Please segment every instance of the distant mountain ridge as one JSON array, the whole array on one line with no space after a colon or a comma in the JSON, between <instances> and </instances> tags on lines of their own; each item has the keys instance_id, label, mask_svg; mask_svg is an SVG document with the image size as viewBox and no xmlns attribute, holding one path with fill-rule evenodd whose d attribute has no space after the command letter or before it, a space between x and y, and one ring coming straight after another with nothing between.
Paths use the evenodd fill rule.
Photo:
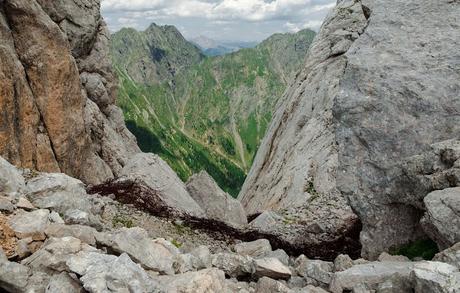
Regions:
<instances>
[{"instance_id":1,"label":"distant mountain ridge","mask_svg":"<svg viewBox=\"0 0 460 293\"><path fill-rule=\"evenodd\" d=\"M248 48L253 48L258 45L258 42L231 41L217 41L207 37L201 35L195 38L190 39L190 42L194 44L199 47L206 56L219 56L235 52L241 49Z\"/></svg>"},{"instance_id":2,"label":"distant mountain ridge","mask_svg":"<svg viewBox=\"0 0 460 293\"><path fill-rule=\"evenodd\" d=\"M113 64L118 73L120 80L118 103L124 112L128 127L137 137L142 150L158 153L170 164L183 180L203 169L213 176L222 188L234 195L238 193L260 142L271 119L276 103L295 73L299 68L315 35L312 30L304 30L294 34L276 34L254 47L242 49L237 52L215 57L206 57L198 47L185 39L175 27L167 26L162 27L152 24L146 31L140 32L130 29L123 29L113 35L111 45Z\"/></svg>"}]
</instances>

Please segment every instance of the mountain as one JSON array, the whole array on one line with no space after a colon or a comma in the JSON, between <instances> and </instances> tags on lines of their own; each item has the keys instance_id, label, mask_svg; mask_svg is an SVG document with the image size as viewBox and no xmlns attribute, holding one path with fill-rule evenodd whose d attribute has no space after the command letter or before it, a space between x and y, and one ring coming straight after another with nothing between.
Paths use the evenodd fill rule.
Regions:
<instances>
[{"instance_id":1,"label":"mountain","mask_svg":"<svg viewBox=\"0 0 460 293\"><path fill-rule=\"evenodd\" d=\"M118 72L120 83L118 104L123 109L128 127L136 136L142 149L160 154L184 180L204 168L223 188L234 195L238 193L260 142L271 119L272 113L279 98L301 63L315 35L312 30L304 30L296 34L276 34L253 48L242 49L235 53L214 57L203 57L199 48L186 41L177 30L169 26L163 27L153 25L143 32L138 32L131 29L123 29L112 36L111 48L114 66ZM159 59L157 52L162 52Z\"/></svg>"},{"instance_id":2,"label":"mountain","mask_svg":"<svg viewBox=\"0 0 460 293\"><path fill-rule=\"evenodd\" d=\"M241 49L246 48L252 48L254 47L259 43L255 42L246 42L240 41L242 42L232 41L234 42L217 41L204 36L199 36L189 41L199 47L206 56L219 56L235 52Z\"/></svg>"},{"instance_id":3,"label":"mountain","mask_svg":"<svg viewBox=\"0 0 460 293\"><path fill-rule=\"evenodd\" d=\"M112 36L111 43L111 49L113 60L116 60L116 65L138 83L149 85L170 82L179 74L191 65L199 63L204 57L204 56L197 47L187 41L174 26L159 26L153 23L143 32L139 32L131 28L124 28Z\"/></svg>"}]
</instances>

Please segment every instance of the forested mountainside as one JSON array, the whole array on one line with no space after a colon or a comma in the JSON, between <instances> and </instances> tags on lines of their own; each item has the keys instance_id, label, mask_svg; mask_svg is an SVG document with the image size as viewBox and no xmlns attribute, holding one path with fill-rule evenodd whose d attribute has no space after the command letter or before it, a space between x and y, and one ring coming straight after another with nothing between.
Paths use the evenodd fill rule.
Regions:
<instances>
[{"instance_id":1,"label":"forested mountainside","mask_svg":"<svg viewBox=\"0 0 460 293\"><path fill-rule=\"evenodd\" d=\"M173 26L159 26L152 24L147 30L140 32L130 29L123 29L112 36L111 49L114 66L119 76L120 82L118 104L123 110L128 127L136 136L142 150L157 153L168 162L183 180L203 169L210 173L222 188L236 196L252 163L253 158L269 123L275 106L295 72L299 70L308 49L316 33L310 30L304 30L294 34L275 34L254 48L247 48L228 55L213 57L205 57L198 47L189 42Z\"/></svg>"}]
</instances>

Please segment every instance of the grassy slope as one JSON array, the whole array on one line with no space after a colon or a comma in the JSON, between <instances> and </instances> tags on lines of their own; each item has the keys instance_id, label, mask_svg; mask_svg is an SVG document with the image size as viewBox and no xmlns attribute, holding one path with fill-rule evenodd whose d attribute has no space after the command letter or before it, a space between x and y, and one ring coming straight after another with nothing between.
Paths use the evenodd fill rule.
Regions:
<instances>
[{"instance_id":1,"label":"grassy slope","mask_svg":"<svg viewBox=\"0 0 460 293\"><path fill-rule=\"evenodd\" d=\"M155 26L146 31L156 37L137 32L123 31L115 35L112 42L113 59L120 78L119 104L123 110L129 128L136 136L142 150L157 153L164 158L184 181L194 173L204 169L213 176L221 187L233 195L237 194L244 180L260 142L271 119L272 111L293 73L300 68L307 49L314 36L314 32L306 30L294 35L286 34L273 36L253 49L244 49L232 54L216 57L203 58L195 48L184 40L177 40L177 33L169 27L167 33ZM163 56L156 59L149 55L152 51L156 52L161 51Z\"/></svg>"}]
</instances>

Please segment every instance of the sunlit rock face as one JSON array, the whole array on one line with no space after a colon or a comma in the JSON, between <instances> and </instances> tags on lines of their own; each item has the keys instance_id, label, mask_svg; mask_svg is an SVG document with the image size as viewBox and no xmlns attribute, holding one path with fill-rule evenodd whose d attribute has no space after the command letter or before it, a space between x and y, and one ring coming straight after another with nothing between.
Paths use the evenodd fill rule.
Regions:
<instances>
[{"instance_id":1,"label":"sunlit rock face","mask_svg":"<svg viewBox=\"0 0 460 293\"><path fill-rule=\"evenodd\" d=\"M125 127L121 111L115 106L116 86L117 81L111 67L108 51L108 31L100 13L100 4L98 0L85 1L81 0L67 1L30 1L15 0L1 2L0 15L0 64L1 87L0 94L0 105L2 112L0 119L0 154L16 165L48 172L63 172L81 179L88 183L99 183L116 176L130 156L139 151L133 137Z\"/></svg>"},{"instance_id":2,"label":"sunlit rock face","mask_svg":"<svg viewBox=\"0 0 460 293\"><path fill-rule=\"evenodd\" d=\"M374 259L381 252L424 236L419 222L424 210L423 199L435 186L424 188L417 170L407 169L408 162L432 149L432 145L459 136L460 87L458 82L460 75L458 68L460 35L458 20L460 9L459 1L392 1L369 0L365 1L340 1L325 21L307 57L305 66L284 96L256 158L254 165L239 197L248 214L260 213L265 210L286 211L296 206L312 212L305 220L310 223L321 210L329 211L331 206L341 206L344 213L356 213L364 224L360 239L363 246L363 255ZM322 218L324 226L329 220Z\"/></svg>"}]
</instances>

